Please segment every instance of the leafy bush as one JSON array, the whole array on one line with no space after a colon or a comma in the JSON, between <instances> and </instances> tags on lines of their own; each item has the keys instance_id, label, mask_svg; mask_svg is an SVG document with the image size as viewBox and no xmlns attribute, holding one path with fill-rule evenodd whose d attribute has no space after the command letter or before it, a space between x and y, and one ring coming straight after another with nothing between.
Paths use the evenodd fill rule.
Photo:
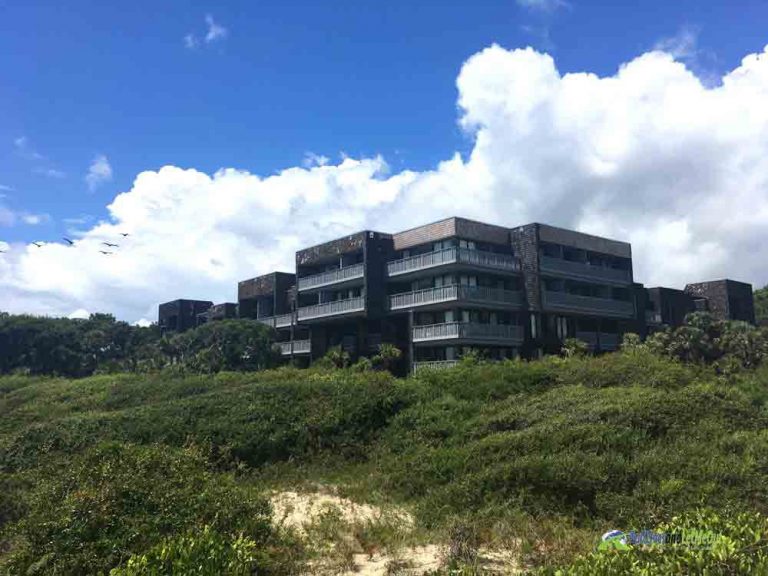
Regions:
<instances>
[{"instance_id":1,"label":"leafy bush","mask_svg":"<svg viewBox=\"0 0 768 576\"><path fill-rule=\"evenodd\" d=\"M131 555L143 553L164 539L208 526L219 534L236 536L242 533L259 546L264 547L273 536L269 521L270 509L268 502L251 490L239 486L230 475L210 472L203 454L193 448L174 450L161 446L134 447L125 445L108 444L90 450L73 460L52 462L35 472L39 482L25 497L27 514L8 528L12 549L3 563L10 574L43 573L80 574L104 572L125 562Z\"/></svg>"},{"instance_id":2,"label":"leafy bush","mask_svg":"<svg viewBox=\"0 0 768 576\"><path fill-rule=\"evenodd\" d=\"M355 374L349 371L310 372L293 369L282 369L261 374L223 374L213 380L200 377L170 378L163 376L99 377L74 383L63 381L22 389L0 399L0 434L5 429L9 434L0 437L0 469L14 470L34 466L56 452L76 453L105 440L138 443L160 442L180 447L189 439L229 446L235 458L253 465L296 458L307 458L327 451L353 459L361 457L368 452L370 444L405 402L406 393L388 373Z\"/></svg>"},{"instance_id":3,"label":"leafy bush","mask_svg":"<svg viewBox=\"0 0 768 576\"><path fill-rule=\"evenodd\" d=\"M245 370L260 370L278 365L280 354L273 349L273 339L269 328L256 320L239 319L237 320L226 320L207 323L195 329L173 336L168 344L169 352L175 361L181 363L184 368L195 373L216 373L222 371Z\"/></svg>"},{"instance_id":4,"label":"leafy bush","mask_svg":"<svg viewBox=\"0 0 768 576\"><path fill-rule=\"evenodd\" d=\"M768 356L768 329L758 328L745 322L717 320L708 313L696 312L686 316L684 325L673 329L667 328L654 334L647 339L646 345L651 351L687 362L712 364L718 362L720 366L752 368L762 363Z\"/></svg>"},{"instance_id":5,"label":"leafy bush","mask_svg":"<svg viewBox=\"0 0 768 576\"><path fill-rule=\"evenodd\" d=\"M562 349L562 352L565 357L581 357L587 355L589 351L588 344L582 340L575 338L567 338L564 342Z\"/></svg>"},{"instance_id":6,"label":"leafy bush","mask_svg":"<svg viewBox=\"0 0 768 576\"><path fill-rule=\"evenodd\" d=\"M148 576L182 574L186 575L217 576L224 574L234 576L250 576L258 567L258 544L253 540L243 536L232 537L224 536L206 525L202 531L189 535L168 539L157 545L144 554L131 557L124 568L115 568L110 572L110 576Z\"/></svg>"},{"instance_id":7,"label":"leafy bush","mask_svg":"<svg viewBox=\"0 0 768 576\"><path fill-rule=\"evenodd\" d=\"M378 354L371 359L373 365L376 369L392 371L402 359L402 351L392 344L387 343L379 344L379 349Z\"/></svg>"}]
</instances>

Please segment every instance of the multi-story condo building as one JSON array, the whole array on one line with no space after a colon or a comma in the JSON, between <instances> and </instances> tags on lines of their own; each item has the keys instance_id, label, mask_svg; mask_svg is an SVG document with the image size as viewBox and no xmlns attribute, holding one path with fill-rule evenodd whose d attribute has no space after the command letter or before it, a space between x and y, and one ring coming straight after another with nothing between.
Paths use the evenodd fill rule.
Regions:
<instances>
[{"instance_id":1,"label":"multi-story condo building","mask_svg":"<svg viewBox=\"0 0 768 576\"><path fill-rule=\"evenodd\" d=\"M295 258L295 273L275 272L240 282L238 289L238 316L257 319L275 329L277 343L283 356L301 364L323 356L331 347L339 346L353 357L372 355L382 343L392 343L404 352L404 369L453 364L470 349L490 358L533 357L560 350L566 337L580 338L595 351L617 350L623 332L645 333L663 324L679 325L686 312L704 308L725 316L754 320L750 285L729 281L689 285L684 292L663 288L646 289L634 281L630 244L537 223L509 228L454 217L394 234L367 230L297 251ZM717 299L717 304L708 305L709 299Z\"/></svg>"}]
</instances>

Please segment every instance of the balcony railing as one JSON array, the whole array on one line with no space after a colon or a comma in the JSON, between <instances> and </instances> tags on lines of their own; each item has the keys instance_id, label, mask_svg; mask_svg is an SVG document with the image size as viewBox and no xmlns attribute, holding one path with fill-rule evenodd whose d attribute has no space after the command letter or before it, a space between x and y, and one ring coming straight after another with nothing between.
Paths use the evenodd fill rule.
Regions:
<instances>
[{"instance_id":1,"label":"balcony railing","mask_svg":"<svg viewBox=\"0 0 768 576\"><path fill-rule=\"evenodd\" d=\"M458 263L516 272L520 270L519 260L509 255L461 248L451 248L442 250L430 252L399 260L389 262L387 268L389 276L395 276L443 265Z\"/></svg>"},{"instance_id":2,"label":"balcony railing","mask_svg":"<svg viewBox=\"0 0 768 576\"><path fill-rule=\"evenodd\" d=\"M419 370L430 369L442 369L449 368L454 366L459 362L456 360L443 360L439 361L433 361L413 362L413 371L415 372Z\"/></svg>"},{"instance_id":3,"label":"balcony railing","mask_svg":"<svg viewBox=\"0 0 768 576\"><path fill-rule=\"evenodd\" d=\"M279 328L290 327L292 322L292 314L286 314L282 315L257 318L256 320L261 323L273 328Z\"/></svg>"},{"instance_id":4,"label":"balcony railing","mask_svg":"<svg viewBox=\"0 0 768 576\"><path fill-rule=\"evenodd\" d=\"M290 314L285 314L274 317L275 328L279 328L290 327L293 322L295 325L293 314L289 313Z\"/></svg>"},{"instance_id":5,"label":"balcony railing","mask_svg":"<svg viewBox=\"0 0 768 576\"><path fill-rule=\"evenodd\" d=\"M577 331L576 330L575 337L584 342L588 345L590 349L594 350L597 345L597 332Z\"/></svg>"},{"instance_id":6,"label":"balcony railing","mask_svg":"<svg viewBox=\"0 0 768 576\"><path fill-rule=\"evenodd\" d=\"M390 296L390 309L394 310L452 301L463 300L483 303L506 304L512 306L519 306L522 302L522 292L485 287L462 285L450 285L403 293Z\"/></svg>"},{"instance_id":7,"label":"balcony railing","mask_svg":"<svg viewBox=\"0 0 768 576\"><path fill-rule=\"evenodd\" d=\"M412 334L413 342L455 339L496 340L504 340L518 342L522 342L524 335L523 327L518 325L487 324L475 323L451 322L447 323L419 326L414 326Z\"/></svg>"},{"instance_id":8,"label":"balcony railing","mask_svg":"<svg viewBox=\"0 0 768 576\"><path fill-rule=\"evenodd\" d=\"M359 263L353 265L301 278L298 279L298 290L306 290L326 286L350 280L364 277L364 263Z\"/></svg>"},{"instance_id":9,"label":"balcony railing","mask_svg":"<svg viewBox=\"0 0 768 576\"><path fill-rule=\"evenodd\" d=\"M597 280L616 283L627 284L631 283L631 276L628 270L615 269L602 266L550 257L546 256L542 256L540 260L540 267L542 272L547 272L569 276L589 280Z\"/></svg>"},{"instance_id":10,"label":"balcony railing","mask_svg":"<svg viewBox=\"0 0 768 576\"><path fill-rule=\"evenodd\" d=\"M545 307L573 310L577 311L590 313L599 316L615 316L628 317L634 315L634 304L630 301L617 300L613 299L578 295L564 292L548 291L544 291L544 303Z\"/></svg>"},{"instance_id":11,"label":"balcony railing","mask_svg":"<svg viewBox=\"0 0 768 576\"><path fill-rule=\"evenodd\" d=\"M298 320L305 320L357 312L365 310L365 299L361 296L359 297L302 307L298 308Z\"/></svg>"},{"instance_id":12,"label":"balcony railing","mask_svg":"<svg viewBox=\"0 0 768 576\"><path fill-rule=\"evenodd\" d=\"M291 348L293 348L293 354L304 354L310 352L310 340L296 340L292 342L281 342L276 344L279 348L282 355L291 355Z\"/></svg>"},{"instance_id":13,"label":"balcony railing","mask_svg":"<svg viewBox=\"0 0 768 576\"><path fill-rule=\"evenodd\" d=\"M599 342L599 349L605 351L617 350L619 347L619 336L616 334L601 332L600 333L587 331L577 331L575 334L576 338L585 342L588 344L589 348L593 350L597 348Z\"/></svg>"}]
</instances>

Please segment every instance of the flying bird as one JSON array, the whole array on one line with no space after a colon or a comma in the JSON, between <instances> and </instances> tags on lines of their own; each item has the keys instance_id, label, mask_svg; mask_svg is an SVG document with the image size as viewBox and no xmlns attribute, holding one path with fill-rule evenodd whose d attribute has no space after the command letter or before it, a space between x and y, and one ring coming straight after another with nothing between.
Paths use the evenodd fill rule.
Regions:
<instances>
[{"instance_id":1,"label":"flying bird","mask_svg":"<svg viewBox=\"0 0 768 576\"><path fill-rule=\"evenodd\" d=\"M33 242L32 244L39 248L43 246L43 243L39 242Z\"/></svg>"},{"instance_id":2,"label":"flying bird","mask_svg":"<svg viewBox=\"0 0 768 576\"><path fill-rule=\"evenodd\" d=\"M102 244L108 247L120 247L118 246L120 245L107 242L102 242Z\"/></svg>"},{"instance_id":3,"label":"flying bird","mask_svg":"<svg viewBox=\"0 0 768 576\"><path fill-rule=\"evenodd\" d=\"M74 244L74 242L70 239L66 237L63 237L63 240L67 242L69 246L75 245Z\"/></svg>"},{"instance_id":4,"label":"flying bird","mask_svg":"<svg viewBox=\"0 0 768 576\"><path fill-rule=\"evenodd\" d=\"M4 250L0 250L0 253L5 253L8 251Z\"/></svg>"},{"instance_id":5,"label":"flying bird","mask_svg":"<svg viewBox=\"0 0 768 576\"><path fill-rule=\"evenodd\" d=\"M130 235L129 233L120 233L121 236L126 237Z\"/></svg>"},{"instance_id":6,"label":"flying bird","mask_svg":"<svg viewBox=\"0 0 768 576\"><path fill-rule=\"evenodd\" d=\"M104 255L112 255L113 253L114 252L104 251L100 250L99 252Z\"/></svg>"}]
</instances>

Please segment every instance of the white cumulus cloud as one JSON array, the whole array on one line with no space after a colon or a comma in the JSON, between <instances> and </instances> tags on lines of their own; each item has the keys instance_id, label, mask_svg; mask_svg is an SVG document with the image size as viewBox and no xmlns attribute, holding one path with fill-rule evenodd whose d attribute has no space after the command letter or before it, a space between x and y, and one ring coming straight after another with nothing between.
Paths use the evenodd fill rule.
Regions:
<instances>
[{"instance_id":1,"label":"white cumulus cloud","mask_svg":"<svg viewBox=\"0 0 768 576\"><path fill-rule=\"evenodd\" d=\"M768 51L748 56L716 85L705 84L673 55L655 49L624 64L612 75L601 77L588 72L561 75L551 57L531 49L507 50L495 45L474 55L465 62L457 79L461 125L475 144L466 159L456 154L426 172L392 171L384 158L344 158L336 163L312 161L267 177L229 167L213 174L171 166L138 174L130 189L116 196L108 207L109 219L84 229L76 245L15 246L0 259L0 300L6 310L67 315L77 309L111 312L132 322L155 317L157 303L179 297L229 301L236 299L237 281L276 269L290 270L297 249L365 228L393 232L455 214L509 226L539 221L632 242L636 279L650 285L681 287L687 282L730 277L762 285L768 281L765 265L768 242L768 106ZM99 253L104 241L120 244L109 257Z\"/></svg>"}]
</instances>

